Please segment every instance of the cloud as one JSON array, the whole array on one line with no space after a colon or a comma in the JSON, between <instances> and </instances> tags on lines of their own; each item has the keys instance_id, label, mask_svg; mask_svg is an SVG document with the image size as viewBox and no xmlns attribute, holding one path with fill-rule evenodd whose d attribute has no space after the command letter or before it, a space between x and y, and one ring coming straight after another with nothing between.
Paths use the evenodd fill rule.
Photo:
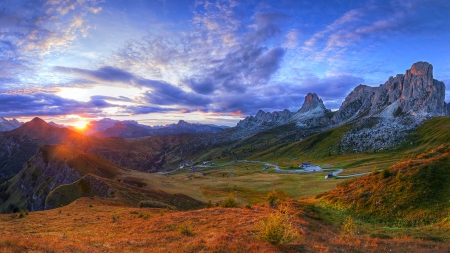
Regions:
<instances>
[{"instance_id":1,"label":"cloud","mask_svg":"<svg viewBox=\"0 0 450 253\"><path fill-rule=\"evenodd\" d=\"M324 29L314 34L311 38L304 42L303 51L303 55L307 56L311 59L317 61L332 61L343 57L350 52L357 52L378 41L384 41L402 37L406 38L410 36L433 35L437 33L450 30L448 19L446 13L450 12L450 2L435 0L430 1L422 0L412 0L410 1L394 1L376 2L370 1L361 8L352 9L338 18Z\"/></svg>"},{"instance_id":2,"label":"cloud","mask_svg":"<svg viewBox=\"0 0 450 253\"><path fill-rule=\"evenodd\" d=\"M30 93L28 94L0 94L0 115L4 117L31 116L53 116L73 114L82 115L94 115L101 114L103 108L114 106L97 97L87 102L80 102L73 100L62 98L52 94L44 93Z\"/></svg>"},{"instance_id":3,"label":"cloud","mask_svg":"<svg viewBox=\"0 0 450 253\"><path fill-rule=\"evenodd\" d=\"M126 71L116 68L109 66L102 67L97 70L89 70L78 68L72 68L57 66L52 69L60 73L76 76L80 78L86 79L97 82L125 83L131 84L136 78L130 73Z\"/></svg>"},{"instance_id":4,"label":"cloud","mask_svg":"<svg viewBox=\"0 0 450 253\"><path fill-rule=\"evenodd\" d=\"M59 66L54 68L55 71L80 78L84 78L99 83L114 83L120 85L127 85L137 87L145 87L150 88L153 90L143 94L145 102L155 105L176 106L206 106L211 102L211 98L191 92L187 92L180 88L169 83L163 81L147 79L133 74L124 70L108 66L102 67L96 70L90 70L75 68L61 67Z\"/></svg>"},{"instance_id":5,"label":"cloud","mask_svg":"<svg viewBox=\"0 0 450 253\"><path fill-rule=\"evenodd\" d=\"M364 78L349 75L327 76L329 77L320 78L314 75L310 74L300 79L300 84L294 88L297 92L304 93L313 92L327 99L330 98L344 98L355 87L360 84L364 83Z\"/></svg>"},{"instance_id":6,"label":"cloud","mask_svg":"<svg viewBox=\"0 0 450 253\"><path fill-rule=\"evenodd\" d=\"M97 1L91 0L85 0L81 1L73 0L60 1L48 0L33 1L23 0L18 0L14 1L0 1L0 31L0 64L2 68L0 77L18 77L27 74L31 74L39 68L40 62L44 56L70 48L80 34L85 36L89 28L84 22L84 16L88 13L98 13L99 9L94 7Z\"/></svg>"}]
</instances>

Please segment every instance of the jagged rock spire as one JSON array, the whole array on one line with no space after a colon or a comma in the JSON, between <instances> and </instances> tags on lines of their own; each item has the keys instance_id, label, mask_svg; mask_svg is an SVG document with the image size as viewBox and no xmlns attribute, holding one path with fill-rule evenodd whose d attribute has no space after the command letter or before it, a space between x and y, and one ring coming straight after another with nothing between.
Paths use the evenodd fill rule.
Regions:
<instances>
[{"instance_id":1,"label":"jagged rock spire","mask_svg":"<svg viewBox=\"0 0 450 253\"><path fill-rule=\"evenodd\" d=\"M326 110L326 109L323 103L322 99L320 99L316 93L308 93L305 97L305 98L304 102L302 106L298 111L300 113L305 113L312 110L316 109L318 107L324 110Z\"/></svg>"}]
</instances>

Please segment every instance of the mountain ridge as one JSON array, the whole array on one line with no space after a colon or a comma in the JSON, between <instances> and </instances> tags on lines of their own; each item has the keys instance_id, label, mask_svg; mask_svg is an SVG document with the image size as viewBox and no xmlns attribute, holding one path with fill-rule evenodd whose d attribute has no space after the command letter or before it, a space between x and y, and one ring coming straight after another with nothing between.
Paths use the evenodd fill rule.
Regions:
<instances>
[{"instance_id":1,"label":"mountain ridge","mask_svg":"<svg viewBox=\"0 0 450 253\"><path fill-rule=\"evenodd\" d=\"M18 121L18 120L14 118L10 120L5 119L7 118L1 117L0 118L0 131L9 131L17 128L21 126L22 124L22 123Z\"/></svg>"}]
</instances>

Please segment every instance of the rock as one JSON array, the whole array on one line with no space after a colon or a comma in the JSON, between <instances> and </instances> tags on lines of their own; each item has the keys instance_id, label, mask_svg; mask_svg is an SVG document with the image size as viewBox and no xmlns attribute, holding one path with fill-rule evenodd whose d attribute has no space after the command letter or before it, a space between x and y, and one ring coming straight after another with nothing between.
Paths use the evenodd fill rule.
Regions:
<instances>
[{"instance_id":1,"label":"rock","mask_svg":"<svg viewBox=\"0 0 450 253\"><path fill-rule=\"evenodd\" d=\"M2 117L0 117L0 131L9 131L17 128L21 126L22 124L14 118L15 119L9 120L8 120Z\"/></svg>"},{"instance_id":2,"label":"rock","mask_svg":"<svg viewBox=\"0 0 450 253\"><path fill-rule=\"evenodd\" d=\"M363 85L359 85L348 95L338 111L331 121L335 124L341 124L360 117L367 117L380 116L384 118L409 115L416 116L419 118L426 118L445 115L448 113L445 103L445 87L444 83L433 79L433 69L432 65L426 62L418 62L412 65L411 69L406 71L405 75L398 74L396 77L390 77L386 83L377 87L371 87ZM390 111L390 116L385 112ZM392 105L397 106L394 109Z\"/></svg>"},{"instance_id":3,"label":"rock","mask_svg":"<svg viewBox=\"0 0 450 253\"><path fill-rule=\"evenodd\" d=\"M347 96L337 113L332 117L331 122L335 124L340 124L349 120L354 119L362 115L368 111L372 106L372 99L375 97L378 101L378 97L382 96L382 94L378 94L376 97L377 88L364 85L359 85Z\"/></svg>"},{"instance_id":4,"label":"rock","mask_svg":"<svg viewBox=\"0 0 450 253\"><path fill-rule=\"evenodd\" d=\"M317 108L318 107L322 109L322 110L326 110L326 109L323 103L322 99L319 98L316 93L308 93L305 98L304 102L302 106L298 111L300 113L305 113L309 111L311 111Z\"/></svg>"},{"instance_id":5,"label":"rock","mask_svg":"<svg viewBox=\"0 0 450 253\"><path fill-rule=\"evenodd\" d=\"M291 112L290 111L286 109L282 111L269 112L265 112L261 110L259 110L257 114L253 117L254 116L249 116L245 118L245 119L238 122L237 127L250 128L252 128L258 126L275 126L283 124L288 122L290 118L295 114Z\"/></svg>"}]
</instances>

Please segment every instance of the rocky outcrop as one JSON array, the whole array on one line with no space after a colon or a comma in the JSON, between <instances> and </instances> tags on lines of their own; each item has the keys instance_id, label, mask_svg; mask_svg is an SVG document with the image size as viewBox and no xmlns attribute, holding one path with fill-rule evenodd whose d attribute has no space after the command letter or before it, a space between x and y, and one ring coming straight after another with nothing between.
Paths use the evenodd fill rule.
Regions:
<instances>
[{"instance_id":1,"label":"rocky outcrop","mask_svg":"<svg viewBox=\"0 0 450 253\"><path fill-rule=\"evenodd\" d=\"M9 120L8 120L2 117L0 117L0 131L9 131L17 128L21 126L22 124L14 118L15 119Z\"/></svg>"},{"instance_id":2,"label":"rocky outcrop","mask_svg":"<svg viewBox=\"0 0 450 253\"><path fill-rule=\"evenodd\" d=\"M345 100L342 104L340 108L331 120L332 123L337 124L351 120L367 112L372 106L372 99L373 99L378 88L371 87L364 85L359 85L347 96Z\"/></svg>"},{"instance_id":3,"label":"rocky outcrop","mask_svg":"<svg viewBox=\"0 0 450 253\"><path fill-rule=\"evenodd\" d=\"M329 124L330 120L330 116L329 114L331 111L327 109L324 105L322 100L314 93L308 93L305 97L304 102L302 106L298 111L290 120L294 122L300 127L309 127L324 126Z\"/></svg>"},{"instance_id":4,"label":"rocky outcrop","mask_svg":"<svg viewBox=\"0 0 450 253\"><path fill-rule=\"evenodd\" d=\"M295 114L291 112L290 111L286 109L282 111L269 112L265 112L259 109L258 113L254 116L249 116L245 118L245 119L238 122L237 127L248 128L250 128L258 126L275 126L284 124L288 122L290 118Z\"/></svg>"},{"instance_id":5,"label":"rocky outcrop","mask_svg":"<svg viewBox=\"0 0 450 253\"><path fill-rule=\"evenodd\" d=\"M433 79L433 69L432 65L426 62L418 62L412 65L411 69L406 71L405 75L399 74L394 77L390 77L386 83L377 87L371 87L363 85L359 85L348 95L338 111L331 121L335 124L341 124L360 117L373 117L379 116L385 118L410 115L422 118L446 115L445 101L445 87L444 83Z\"/></svg>"},{"instance_id":6,"label":"rocky outcrop","mask_svg":"<svg viewBox=\"0 0 450 253\"><path fill-rule=\"evenodd\" d=\"M326 109L323 103L322 99L320 99L316 93L308 93L305 98L304 102L302 106L298 111L298 113L306 113L313 110L317 110L315 109L318 108L324 111L326 110Z\"/></svg>"}]
</instances>

